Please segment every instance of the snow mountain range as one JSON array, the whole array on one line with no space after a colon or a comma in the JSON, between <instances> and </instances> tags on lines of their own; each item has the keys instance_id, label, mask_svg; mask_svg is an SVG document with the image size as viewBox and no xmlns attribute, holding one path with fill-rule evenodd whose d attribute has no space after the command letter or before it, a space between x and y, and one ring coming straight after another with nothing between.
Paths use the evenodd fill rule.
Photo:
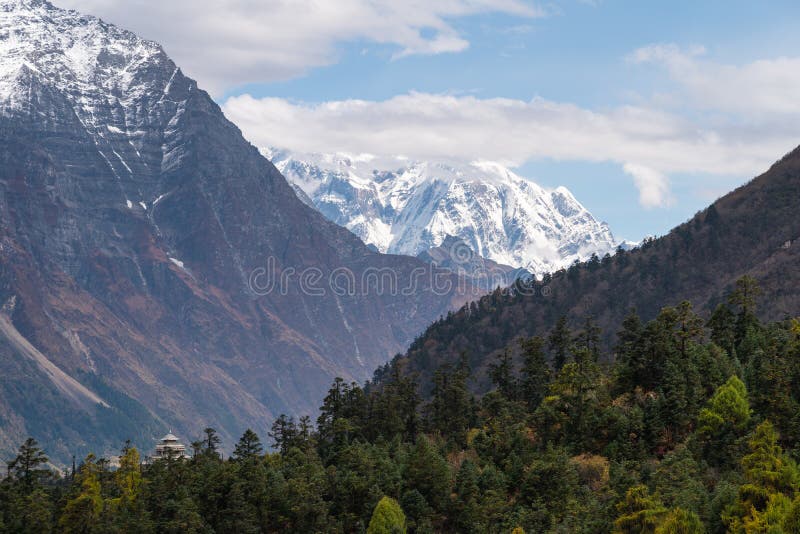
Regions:
<instances>
[{"instance_id":1,"label":"snow mountain range","mask_svg":"<svg viewBox=\"0 0 800 534\"><path fill-rule=\"evenodd\" d=\"M470 164L412 161L402 157L377 157L370 155L322 154L300 154L274 148L266 148L261 151L284 175L294 187L300 199L316 208L328 219L347 228L381 252L417 256L443 244L450 237L456 237L481 256L503 265L525 269L536 274L554 271L577 260L586 260L593 254L612 253L619 244L606 223L600 222L564 187L548 190L496 163L476 162Z\"/></svg>"}]
</instances>

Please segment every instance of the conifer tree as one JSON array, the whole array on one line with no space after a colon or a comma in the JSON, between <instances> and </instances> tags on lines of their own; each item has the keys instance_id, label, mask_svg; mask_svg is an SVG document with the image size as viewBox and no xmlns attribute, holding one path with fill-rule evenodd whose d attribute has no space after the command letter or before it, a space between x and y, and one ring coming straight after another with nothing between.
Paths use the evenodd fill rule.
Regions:
<instances>
[{"instance_id":1,"label":"conifer tree","mask_svg":"<svg viewBox=\"0 0 800 534\"><path fill-rule=\"evenodd\" d=\"M493 383L499 392L507 399L512 401L516 399L517 387L517 383L514 374L512 357L510 350L507 349L498 354L496 361L489 365L489 374Z\"/></svg>"},{"instance_id":2,"label":"conifer tree","mask_svg":"<svg viewBox=\"0 0 800 534\"><path fill-rule=\"evenodd\" d=\"M535 410L545 396L552 377L551 370L547 363L544 352L544 341L540 336L527 339L520 340L520 347L522 354L521 383L521 391L522 399L527 405L530 410Z\"/></svg>"},{"instance_id":3,"label":"conifer tree","mask_svg":"<svg viewBox=\"0 0 800 534\"><path fill-rule=\"evenodd\" d=\"M703 524L697 514L680 508L677 508L670 511L659 525L655 528L655 534L703 534L705 531Z\"/></svg>"},{"instance_id":4,"label":"conifer tree","mask_svg":"<svg viewBox=\"0 0 800 534\"><path fill-rule=\"evenodd\" d=\"M618 516L614 523L614 534L653 534L668 512L657 497L651 496L646 486L638 485L627 490L624 500L617 505Z\"/></svg>"},{"instance_id":5,"label":"conifer tree","mask_svg":"<svg viewBox=\"0 0 800 534\"><path fill-rule=\"evenodd\" d=\"M202 451L206 456L218 458L219 454L218 450L221 443L221 439L214 428L208 427L203 430L204 436L203 440Z\"/></svg>"},{"instance_id":6,"label":"conifer tree","mask_svg":"<svg viewBox=\"0 0 800 534\"><path fill-rule=\"evenodd\" d=\"M377 504L374 511L367 530L367 534L406 534L406 521L405 516L398 502L390 497L384 496Z\"/></svg>"},{"instance_id":7,"label":"conifer tree","mask_svg":"<svg viewBox=\"0 0 800 534\"><path fill-rule=\"evenodd\" d=\"M249 460L259 456L263 451L263 447L257 434L249 428L244 433L235 447L233 454L233 458L237 461Z\"/></svg>"},{"instance_id":8,"label":"conifer tree","mask_svg":"<svg viewBox=\"0 0 800 534\"><path fill-rule=\"evenodd\" d=\"M735 356L736 330L736 316L726 304L719 304L712 314L706 326L711 329L710 339L724 350L731 356Z\"/></svg>"},{"instance_id":9,"label":"conifer tree","mask_svg":"<svg viewBox=\"0 0 800 534\"><path fill-rule=\"evenodd\" d=\"M719 387L708 403L706 407L701 410L699 417L700 433L706 433L717 434L728 428L743 429L748 422L751 414L746 387L738 377L732 375L726 383Z\"/></svg>"},{"instance_id":10,"label":"conifer tree","mask_svg":"<svg viewBox=\"0 0 800 534\"><path fill-rule=\"evenodd\" d=\"M38 445L36 440L29 437L19 448L18 454L8 465L8 470L12 476L21 481L28 491L32 491L40 476L48 472L39 468L43 465L46 464L49 460L44 452Z\"/></svg>"},{"instance_id":11,"label":"conifer tree","mask_svg":"<svg viewBox=\"0 0 800 534\"><path fill-rule=\"evenodd\" d=\"M746 483L740 486L738 498L735 504L726 509L723 518L732 532L781 532L780 528L791 511L793 499L800 488L800 472L796 463L784 453L778 442L778 433L768 420L757 426L748 441L750 452L742 458L741 463Z\"/></svg>"},{"instance_id":12,"label":"conifer tree","mask_svg":"<svg viewBox=\"0 0 800 534\"><path fill-rule=\"evenodd\" d=\"M741 351L741 345L752 330L758 330L759 322L756 316L756 305L758 297L761 295L761 290L757 280L750 276L746 275L737 280L734 291L730 294L728 299L729 303L738 309L735 331L735 341L737 353L744 363L749 355L746 351Z\"/></svg>"},{"instance_id":13,"label":"conifer tree","mask_svg":"<svg viewBox=\"0 0 800 534\"><path fill-rule=\"evenodd\" d=\"M617 392L621 393L631 391L638 385L642 384L643 375L650 370L645 368L645 357L642 353L642 345L641 338L643 334L643 326L639 317L635 310L631 310L623 321L621 330L617 334L617 343L615 347L615 371L617 382Z\"/></svg>"},{"instance_id":14,"label":"conifer tree","mask_svg":"<svg viewBox=\"0 0 800 534\"><path fill-rule=\"evenodd\" d=\"M432 398L427 408L428 414L428 425L432 430L441 432L445 436L459 444L464 444L466 431L469 427L473 414L473 400L467 384L470 370L463 355L460 362L455 369L446 364L437 370L434 376Z\"/></svg>"},{"instance_id":15,"label":"conifer tree","mask_svg":"<svg viewBox=\"0 0 800 534\"><path fill-rule=\"evenodd\" d=\"M548 338L548 346L552 357L554 369L558 372L564 366L567 360L572 339L572 334L569 329L566 316L561 316L558 320L554 328L551 332Z\"/></svg>"},{"instance_id":16,"label":"conifer tree","mask_svg":"<svg viewBox=\"0 0 800 534\"><path fill-rule=\"evenodd\" d=\"M76 475L77 495L67 501L58 523L61 531L67 534L83 534L100 532L100 520L103 509L103 498L101 493L100 468L94 455L89 453Z\"/></svg>"},{"instance_id":17,"label":"conifer tree","mask_svg":"<svg viewBox=\"0 0 800 534\"><path fill-rule=\"evenodd\" d=\"M577 350L584 349L594 362L598 362L600 355L600 341L601 331L594 321L593 316L586 316L583 327L576 337L575 342Z\"/></svg>"},{"instance_id":18,"label":"conifer tree","mask_svg":"<svg viewBox=\"0 0 800 534\"><path fill-rule=\"evenodd\" d=\"M294 419L282 413L273 423L271 430L268 434L273 441L273 447L284 454L292 447L296 445L298 433Z\"/></svg>"}]
</instances>

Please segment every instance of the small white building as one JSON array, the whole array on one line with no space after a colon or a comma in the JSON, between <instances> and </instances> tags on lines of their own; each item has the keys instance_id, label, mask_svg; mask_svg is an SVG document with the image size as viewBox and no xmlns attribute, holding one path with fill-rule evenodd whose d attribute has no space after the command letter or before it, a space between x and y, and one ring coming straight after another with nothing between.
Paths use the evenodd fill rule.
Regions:
<instances>
[{"instance_id":1,"label":"small white building","mask_svg":"<svg viewBox=\"0 0 800 534\"><path fill-rule=\"evenodd\" d=\"M152 460L167 459L165 458L175 459L190 458L186 452L186 448L175 435L170 432L162 438L156 446L154 455L152 456Z\"/></svg>"}]
</instances>

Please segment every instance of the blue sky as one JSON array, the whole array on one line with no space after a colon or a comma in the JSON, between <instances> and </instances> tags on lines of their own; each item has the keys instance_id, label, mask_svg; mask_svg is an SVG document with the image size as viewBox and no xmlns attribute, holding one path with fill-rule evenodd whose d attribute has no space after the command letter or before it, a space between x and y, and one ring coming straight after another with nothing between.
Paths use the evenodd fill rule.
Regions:
<instances>
[{"instance_id":1,"label":"blue sky","mask_svg":"<svg viewBox=\"0 0 800 534\"><path fill-rule=\"evenodd\" d=\"M739 186L800 142L800 3L787 1L580 1L466 0L430 1L346 0L314 2L175 0L167 4L145 0L66 0L66 5L100 15L163 43L179 64L213 94L228 115L256 145L274 145L302 151L339 151L401 154L421 158L498 160L544 186L566 185L598 218L607 221L617 236L635 240L668 231L726 191Z\"/></svg>"}]
</instances>

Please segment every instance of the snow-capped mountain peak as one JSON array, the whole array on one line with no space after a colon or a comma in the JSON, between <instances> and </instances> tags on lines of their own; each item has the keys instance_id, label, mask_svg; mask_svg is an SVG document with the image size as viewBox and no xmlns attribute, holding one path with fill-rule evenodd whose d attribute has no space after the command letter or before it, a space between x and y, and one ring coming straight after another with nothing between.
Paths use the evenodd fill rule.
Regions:
<instances>
[{"instance_id":1,"label":"snow-capped mountain peak","mask_svg":"<svg viewBox=\"0 0 800 534\"><path fill-rule=\"evenodd\" d=\"M150 79L142 76L142 67L150 62L169 61L161 48L154 42L142 39L130 32L105 23L100 19L57 8L45 0L0 0L0 79L8 83L20 74L31 73L46 77L55 85L84 95L99 92L125 99L132 99L148 88ZM8 97L7 91L2 91L0 97Z\"/></svg>"},{"instance_id":2,"label":"snow-capped mountain peak","mask_svg":"<svg viewBox=\"0 0 800 534\"><path fill-rule=\"evenodd\" d=\"M404 157L380 157L372 155L332 154L297 154L274 148L267 148L262 151L283 173L306 202L312 204L330 219L354 232L367 243L386 253L417 255L442 244L450 235L460 238L479 254L498 263L527 269L538 274L557 269L579 260L613 251L618 245L607 225L596 220L565 187L548 190L516 174L502 164L489 161L477 161L470 163L412 161Z\"/></svg>"},{"instance_id":3,"label":"snow-capped mountain peak","mask_svg":"<svg viewBox=\"0 0 800 534\"><path fill-rule=\"evenodd\" d=\"M97 152L119 182L117 205L137 210L152 206L164 191L156 176L176 165L184 152L178 133L188 98L197 92L195 81L185 78L160 45L94 17L58 8L44 0L0 0L0 116L28 122L42 122L56 134L65 128L80 130L88 135ZM65 119L75 124L64 125Z\"/></svg>"}]
</instances>

